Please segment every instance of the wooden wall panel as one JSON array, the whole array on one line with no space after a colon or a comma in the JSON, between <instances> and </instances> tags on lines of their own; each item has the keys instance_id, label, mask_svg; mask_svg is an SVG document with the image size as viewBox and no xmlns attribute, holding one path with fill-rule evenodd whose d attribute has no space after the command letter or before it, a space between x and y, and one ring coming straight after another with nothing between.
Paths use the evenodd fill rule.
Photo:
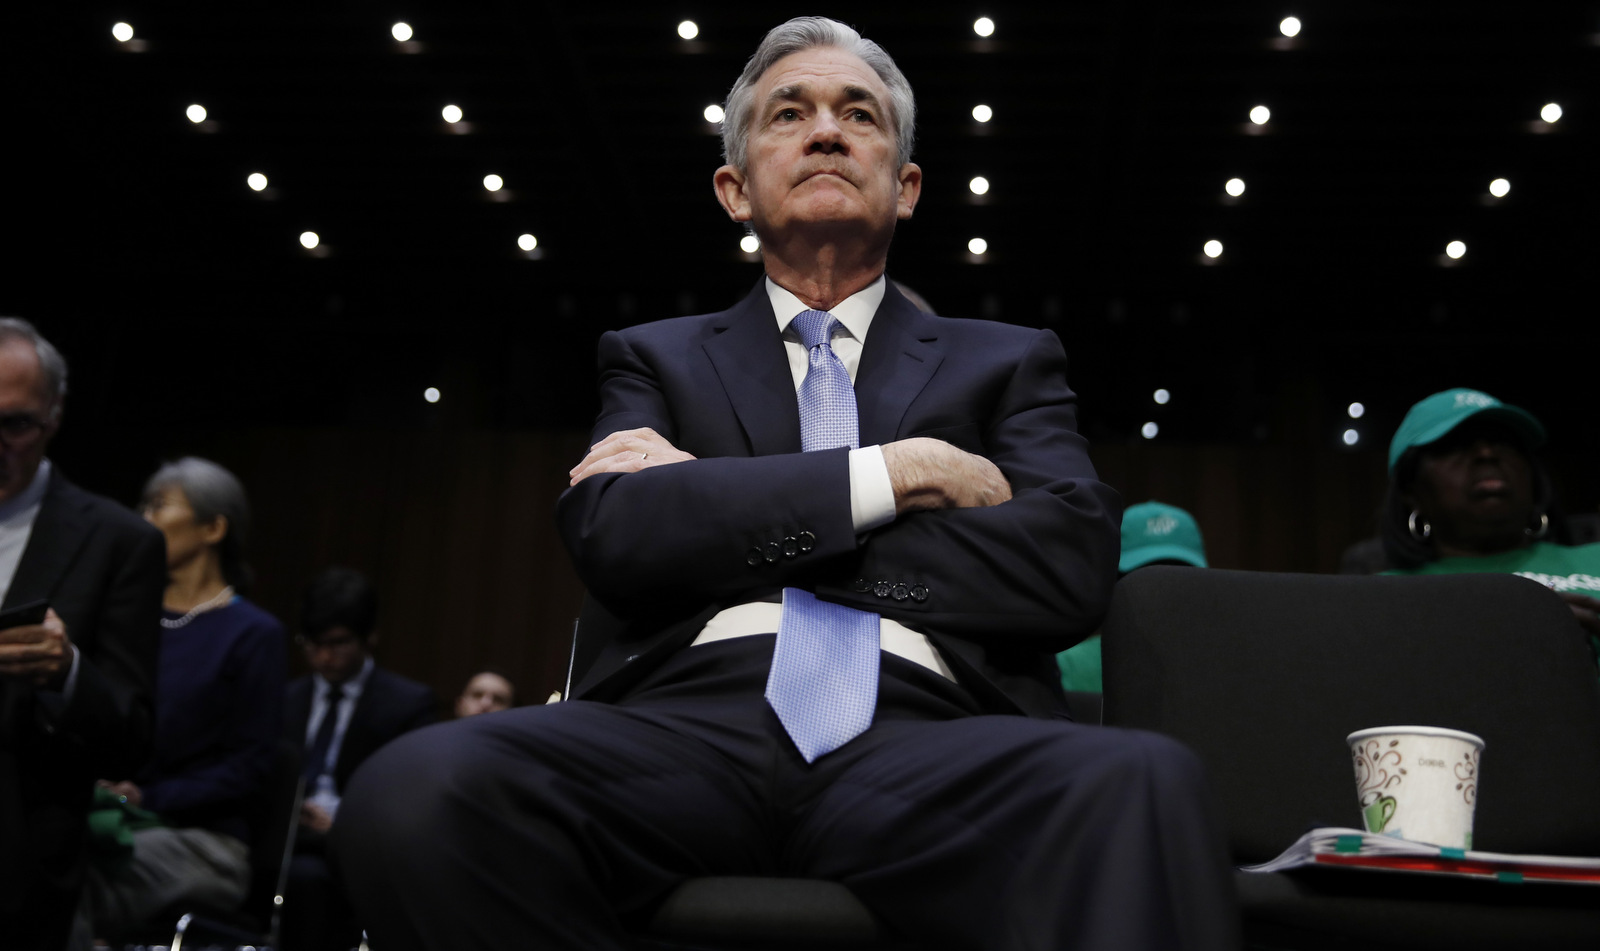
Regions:
<instances>
[{"instance_id":1,"label":"wooden wall panel","mask_svg":"<svg viewBox=\"0 0 1600 951\"><path fill-rule=\"evenodd\" d=\"M196 451L232 468L249 488L257 515L251 556L260 577L256 599L294 628L300 589L318 569L341 563L368 571L379 585L382 604L380 658L387 666L433 685L447 705L471 673L486 666L502 668L518 683L521 702L540 702L563 682L572 621L583 593L556 535L552 510L570 467L586 450L584 432L401 431L251 430L193 441ZM1371 535L1385 481L1382 448L1347 451L1311 446L1174 446L1142 442L1094 447L1091 454L1103 479L1119 489L1128 505L1154 498L1192 511L1203 529L1210 561L1215 567L1258 570L1332 572L1345 546ZM1592 457L1553 462L1559 483L1585 488L1574 508L1593 508Z\"/></svg>"}]
</instances>

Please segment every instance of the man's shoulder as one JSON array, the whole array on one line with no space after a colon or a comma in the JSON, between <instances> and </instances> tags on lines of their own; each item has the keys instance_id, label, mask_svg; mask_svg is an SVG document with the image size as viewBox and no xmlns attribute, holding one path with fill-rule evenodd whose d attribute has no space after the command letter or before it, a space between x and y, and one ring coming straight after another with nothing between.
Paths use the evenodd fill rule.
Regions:
<instances>
[{"instance_id":1,"label":"man's shoulder","mask_svg":"<svg viewBox=\"0 0 1600 951\"><path fill-rule=\"evenodd\" d=\"M53 508L58 512L126 537L144 539L161 537L159 530L130 509L108 498L85 490L54 471L40 508Z\"/></svg>"},{"instance_id":2,"label":"man's shoulder","mask_svg":"<svg viewBox=\"0 0 1600 951\"><path fill-rule=\"evenodd\" d=\"M312 678L310 674L304 674L291 679L286 686L286 696L292 701L298 698L304 698L308 700L312 692Z\"/></svg>"},{"instance_id":3,"label":"man's shoulder","mask_svg":"<svg viewBox=\"0 0 1600 951\"><path fill-rule=\"evenodd\" d=\"M773 320L771 308L762 285L758 284L751 293L724 310L654 320L613 331L633 344L680 344L685 340L711 337L728 328L733 322L745 319L760 319ZM774 319L773 328L776 334L777 326Z\"/></svg>"},{"instance_id":4,"label":"man's shoulder","mask_svg":"<svg viewBox=\"0 0 1600 951\"><path fill-rule=\"evenodd\" d=\"M709 313L665 318L634 325L613 332L635 346L666 343L713 336L728 325L735 313L731 310Z\"/></svg>"},{"instance_id":5,"label":"man's shoulder","mask_svg":"<svg viewBox=\"0 0 1600 951\"><path fill-rule=\"evenodd\" d=\"M988 319L944 316L920 311L918 318L939 333L959 340L980 338L988 340L1009 341L1021 345L1028 345L1042 337L1055 337L1053 331Z\"/></svg>"},{"instance_id":6,"label":"man's shoulder","mask_svg":"<svg viewBox=\"0 0 1600 951\"><path fill-rule=\"evenodd\" d=\"M379 666L374 668L365 689L373 691L375 695L381 695L411 702L421 702L434 703L436 696L434 690L429 686Z\"/></svg>"}]
</instances>

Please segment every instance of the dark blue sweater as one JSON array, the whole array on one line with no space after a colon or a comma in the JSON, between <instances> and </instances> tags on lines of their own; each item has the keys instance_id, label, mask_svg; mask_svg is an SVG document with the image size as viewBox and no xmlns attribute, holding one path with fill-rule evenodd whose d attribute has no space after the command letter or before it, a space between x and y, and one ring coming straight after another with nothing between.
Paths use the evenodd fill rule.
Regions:
<instances>
[{"instance_id":1,"label":"dark blue sweater","mask_svg":"<svg viewBox=\"0 0 1600 951\"><path fill-rule=\"evenodd\" d=\"M176 827L199 826L250 841L245 814L246 800L269 775L282 726L287 647L284 630L274 617L240 597L223 608L201 613L180 629L163 629L157 670L155 734L152 757L137 779L143 794L143 805Z\"/></svg>"}]
</instances>

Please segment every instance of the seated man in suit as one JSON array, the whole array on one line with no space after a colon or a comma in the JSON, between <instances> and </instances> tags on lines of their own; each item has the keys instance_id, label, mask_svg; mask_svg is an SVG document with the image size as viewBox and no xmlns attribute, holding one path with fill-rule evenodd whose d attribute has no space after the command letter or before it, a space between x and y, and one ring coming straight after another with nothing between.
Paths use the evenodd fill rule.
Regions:
<instances>
[{"instance_id":1,"label":"seated man in suit","mask_svg":"<svg viewBox=\"0 0 1600 951\"><path fill-rule=\"evenodd\" d=\"M377 598L375 588L364 573L335 566L320 573L304 592L299 641L313 673L293 680L287 688L285 734L291 742L303 745L306 793L286 897L284 943L291 949L350 948L360 939L359 929L352 921L339 882L325 859L325 839L341 806L341 794L354 770L377 749L404 733L436 721L437 700L431 688L377 666L371 653L377 641Z\"/></svg>"},{"instance_id":2,"label":"seated man in suit","mask_svg":"<svg viewBox=\"0 0 1600 951\"><path fill-rule=\"evenodd\" d=\"M842 881L897 934L917 944L967 948L1192 949L1237 947L1229 872L1194 756L1164 737L1066 722L1051 654L1096 627L1115 579L1118 498L1096 478L1079 435L1060 342L1052 332L922 314L883 277L892 231L917 205L923 173L910 159L914 101L904 76L880 47L833 20L800 18L770 31L730 94L715 192L726 212L759 236L767 276L731 311L636 326L601 338L601 419L557 509L561 533L590 592L625 621L565 702L457 721L408 736L375 756L353 780L333 843L376 943L389 951L449 947L621 950L658 902L685 878L717 874L809 877Z\"/></svg>"},{"instance_id":3,"label":"seated man in suit","mask_svg":"<svg viewBox=\"0 0 1600 951\"><path fill-rule=\"evenodd\" d=\"M165 545L159 532L127 508L77 488L52 467L44 452L60 426L68 369L59 352L26 321L5 317L0 320L0 597L6 610L42 602L50 605L42 620L28 619L0 631L0 944L9 949L58 951L65 944L85 871L85 821L97 776L130 773L143 764L153 727L152 694L162 598L166 583Z\"/></svg>"}]
</instances>

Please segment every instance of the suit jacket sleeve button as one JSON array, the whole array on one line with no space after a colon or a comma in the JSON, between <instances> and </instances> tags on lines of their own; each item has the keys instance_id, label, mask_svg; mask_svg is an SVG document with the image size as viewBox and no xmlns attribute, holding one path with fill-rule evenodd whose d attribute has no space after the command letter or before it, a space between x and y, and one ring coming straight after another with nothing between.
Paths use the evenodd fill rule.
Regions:
<instances>
[{"instance_id":1,"label":"suit jacket sleeve button","mask_svg":"<svg viewBox=\"0 0 1600 951\"><path fill-rule=\"evenodd\" d=\"M921 584L911 586L909 593L912 600L919 603L926 601L929 595L929 591L927 587Z\"/></svg>"},{"instance_id":2,"label":"suit jacket sleeve button","mask_svg":"<svg viewBox=\"0 0 1600 951\"><path fill-rule=\"evenodd\" d=\"M889 596L891 591L891 585L885 581L879 581L874 585L873 592L877 597L884 598Z\"/></svg>"},{"instance_id":3,"label":"suit jacket sleeve button","mask_svg":"<svg viewBox=\"0 0 1600 951\"><path fill-rule=\"evenodd\" d=\"M747 552L746 558L747 564L753 567L761 565L764 561L763 553L759 547L754 547Z\"/></svg>"},{"instance_id":4,"label":"suit jacket sleeve button","mask_svg":"<svg viewBox=\"0 0 1600 951\"><path fill-rule=\"evenodd\" d=\"M797 538L793 536L788 536L783 539L782 545L783 547L783 555L788 558L794 558L799 552L799 544Z\"/></svg>"},{"instance_id":5,"label":"suit jacket sleeve button","mask_svg":"<svg viewBox=\"0 0 1600 951\"><path fill-rule=\"evenodd\" d=\"M854 590L858 593L866 593L872 591L874 587L873 582L864 578L860 578L855 581L853 585Z\"/></svg>"},{"instance_id":6,"label":"suit jacket sleeve button","mask_svg":"<svg viewBox=\"0 0 1600 951\"><path fill-rule=\"evenodd\" d=\"M896 583L891 590L891 597L897 601L904 601L911 595L908 586L902 583Z\"/></svg>"},{"instance_id":7,"label":"suit jacket sleeve button","mask_svg":"<svg viewBox=\"0 0 1600 951\"><path fill-rule=\"evenodd\" d=\"M814 548L816 540L814 533L807 531L799 533L796 537L800 552L810 552Z\"/></svg>"},{"instance_id":8,"label":"suit jacket sleeve button","mask_svg":"<svg viewBox=\"0 0 1600 951\"><path fill-rule=\"evenodd\" d=\"M783 552L782 545L776 541L771 541L765 544L764 553L765 561L769 563L775 562L781 557Z\"/></svg>"}]
</instances>

